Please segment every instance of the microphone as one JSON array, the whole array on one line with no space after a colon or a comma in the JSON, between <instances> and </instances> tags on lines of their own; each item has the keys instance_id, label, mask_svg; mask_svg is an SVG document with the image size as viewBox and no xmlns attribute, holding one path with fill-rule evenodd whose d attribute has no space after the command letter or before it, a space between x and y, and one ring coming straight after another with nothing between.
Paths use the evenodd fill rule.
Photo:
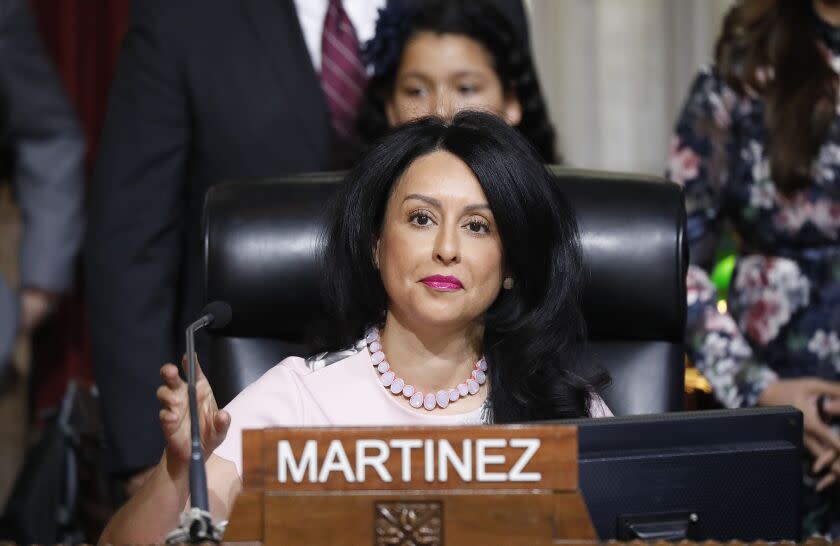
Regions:
<instances>
[{"instance_id":1,"label":"microphone","mask_svg":"<svg viewBox=\"0 0 840 546\"><path fill-rule=\"evenodd\" d=\"M190 502L192 508L181 514L179 527L167 535L166 544L190 543L195 544L205 542L220 543L224 528L224 523L217 526L213 524L209 508L206 472L201 445L199 419L197 405L195 370L196 366L195 343L195 331L205 327L212 331L224 328L232 319L232 308L224 301L215 301L204 307L200 317L187 327L185 334L188 363L188 372L187 377L191 435L191 455L189 473Z\"/></svg>"}]
</instances>

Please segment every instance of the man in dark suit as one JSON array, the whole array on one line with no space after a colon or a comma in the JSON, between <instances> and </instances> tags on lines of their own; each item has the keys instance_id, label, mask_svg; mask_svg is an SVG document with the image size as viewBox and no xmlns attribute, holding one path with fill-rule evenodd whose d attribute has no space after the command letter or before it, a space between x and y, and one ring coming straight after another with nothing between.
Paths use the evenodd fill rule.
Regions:
<instances>
[{"instance_id":1,"label":"man in dark suit","mask_svg":"<svg viewBox=\"0 0 840 546\"><path fill-rule=\"evenodd\" d=\"M94 366L103 406L112 472L129 476L158 462L163 445L158 423L158 368L165 362L180 361L184 326L198 316L202 303L202 260L199 236L201 207L206 189L219 181L333 169L341 151L335 113L321 65L328 48L319 49L321 23L326 34L327 12L345 8L361 42L371 37L377 9L385 0L177 0L136 0L111 93L107 118L91 191L86 261ZM503 0L515 3L523 25L524 17L520 0ZM205 358L202 366L213 368Z\"/></svg>"},{"instance_id":2,"label":"man in dark suit","mask_svg":"<svg viewBox=\"0 0 840 546\"><path fill-rule=\"evenodd\" d=\"M165 362L178 362L184 325L195 318L202 307L200 223L201 207L207 187L224 180L323 170L332 166L334 143L328 111L291 1L241 0L145 0L133 2L131 18L112 87L101 146L90 193L89 224L86 252L86 272L94 367L103 405L111 471L130 475L157 462L164 446L158 423L158 368Z\"/></svg>"}]
</instances>

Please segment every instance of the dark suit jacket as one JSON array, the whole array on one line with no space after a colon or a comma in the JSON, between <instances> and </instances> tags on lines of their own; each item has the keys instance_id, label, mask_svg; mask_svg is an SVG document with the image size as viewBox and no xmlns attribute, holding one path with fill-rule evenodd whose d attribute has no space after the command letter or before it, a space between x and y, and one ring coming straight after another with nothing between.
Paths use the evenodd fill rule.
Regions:
<instances>
[{"instance_id":1,"label":"dark suit jacket","mask_svg":"<svg viewBox=\"0 0 840 546\"><path fill-rule=\"evenodd\" d=\"M158 420L159 404L154 394L160 383L158 369L165 362L180 362L184 326L196 317L202 305L200 215L206 188L224 179L258 177L331 168L333 136L326 106L291 0L142 0L134 3L111 92L102 141L91 189L86 254L86 274L94 368L101 393L112 471L129 472L158 462L163 446Z\"/></svg>"}]
</instances>

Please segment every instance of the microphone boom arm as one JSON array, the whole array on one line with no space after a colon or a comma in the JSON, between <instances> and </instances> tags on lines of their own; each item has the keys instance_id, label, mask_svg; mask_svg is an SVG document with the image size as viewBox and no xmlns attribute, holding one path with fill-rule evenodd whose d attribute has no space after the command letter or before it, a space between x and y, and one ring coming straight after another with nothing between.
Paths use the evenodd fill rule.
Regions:
<instances>
[{"instance_id":1,"label":"microphone boom arm","mask_svg":"<svg viewBox=\"0 0 840 546\"><path fill-rule=\"evenodd\" d=\"M188 391L191 437L191 456L189 474L189 480L191 488L191 505L209 513L209 505L207 487L206 473L204 464L200 433L200 426L197 405L196 380L196 357L194 345L195 332L211 322L212 318L204 315L188 327L186 331L186 346L188 362Z\"/></svg>"},{"instance_id":2,"label":"microphone boom arm","mask_svg":"<svg viewBox=\"0 0 840 546\"><path fill-rule=\"evenodd\" d=\"M209 506L206 472L201 442L199 417L197 405L196 378L195 332L200 329L213 323L216 317L211 313L205 313L197 320L188 326L185 333L188 364L187 376L191 439L191 451L189 473L190 499L190 509L180 515L179 526L167 535L166 544L181 544L185 543L196 544L205 542L220 543L227 522L221 522L218 526L213 524Z\"/></svg>"}]
</instances>

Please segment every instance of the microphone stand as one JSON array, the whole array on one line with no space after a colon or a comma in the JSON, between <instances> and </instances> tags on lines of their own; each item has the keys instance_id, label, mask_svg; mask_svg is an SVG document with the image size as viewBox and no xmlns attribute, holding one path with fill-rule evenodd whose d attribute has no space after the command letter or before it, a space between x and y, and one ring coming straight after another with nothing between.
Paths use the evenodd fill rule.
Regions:
<instances>
[{"instance_id":1,"label":"microphone stand","mask_svg":"<svg viewBox=\"0 0 840 546\"><path fill-rule=\"evenodd\" d=\"M200 425L198 419L197 399L195 383L196 358L194 344L195 331L212 323L214 319L213 314L206 313L186 329L186 347L188 358L188 392L191 434L191 455L189 473L190 499L191 508L180 515L179 526L166 536L166 544L181 544L186 543L195 544L207 542L220 543L227 521L214 525L209 509L207 481L200 436Z\"/></svg>"}]
</instances>

